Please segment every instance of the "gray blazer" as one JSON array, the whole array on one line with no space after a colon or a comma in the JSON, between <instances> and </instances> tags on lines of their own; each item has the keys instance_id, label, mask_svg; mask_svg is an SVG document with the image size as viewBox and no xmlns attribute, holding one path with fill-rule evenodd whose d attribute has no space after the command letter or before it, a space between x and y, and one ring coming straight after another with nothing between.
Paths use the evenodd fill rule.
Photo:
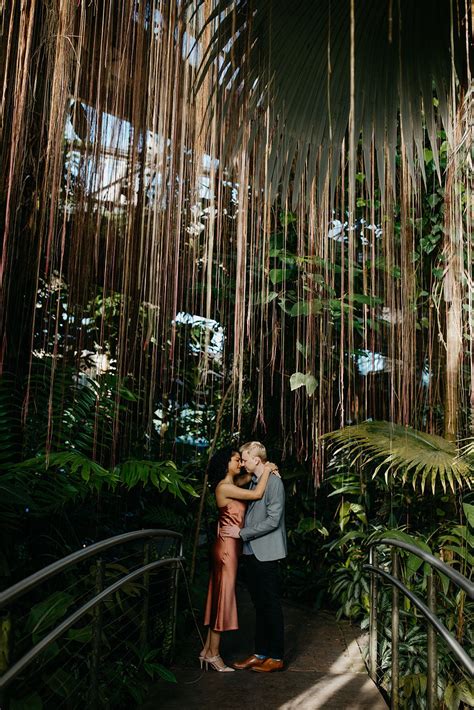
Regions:
<instances>
[{"instance_id":1,"label":"gray blazer","mask_svg":"<svg viewBox=\"0 0 474 710\"><path fill-rule=\"evenodd\" d=\"M248 542L254 555L261 561L270 561L285 558L287 553L287 546L284 514L285 498L284 486L281 479L272 474L269 478L263 498L249 503L245 517L244 526L240 532L240 536L244 542ZM250 487L256 487L253 482Z\"/></svg>"}]
</instances>

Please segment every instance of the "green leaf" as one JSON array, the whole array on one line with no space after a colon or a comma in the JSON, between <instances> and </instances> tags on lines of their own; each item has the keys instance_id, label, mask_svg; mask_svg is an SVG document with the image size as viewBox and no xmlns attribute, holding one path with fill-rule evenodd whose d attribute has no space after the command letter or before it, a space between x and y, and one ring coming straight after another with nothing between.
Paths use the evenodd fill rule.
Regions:
<instances>
[{"instance_id":1,"label":"green leaf","mask_svg":"<svg viewBox=\"0 0 474 710\"><path fill-rule=\"evenodd\" d=\"M327 537L329 534L328 530L323 526L321 522L312 517L308 517L300 520L298 524L297 531L298 532L304 533L316 531L320 532L324 536L322 537Z\"/></svg>"},{"instance_id":2,"label":"green leaf","mask_svg":"<svg viewBox=\"0 0 474 710\"><path fill-rule=\"evenodd\" d=\"M460 701L473 708L474 704L474 684L471 682L463 680L458 685L457 690Z\"/></svg>"},{"instance_id":3,"label":"green leaf","mask_svg":"<svg viewBox=\"0 0 474 710\"><path fill-rule=\"evenodd\" d=\"M341 537L331 544L329 548L331 550L336 549L344 545L348 542L352 540L357 540L360 542L363 537L364 537L364 533L360 530L350 530Z\"/></svg>"},{"instance_id":4,"label":"green leaf","mask_svg":"<svg viewBox=\"0 0 474 710\"><path fill-rule=\"evenodd\" d=\"M278 248L274 247L276 248L270 248L269 251L269 257L274 258L279 257L283 250L281 249L283 248Z\"/></svg>"},{"instance_id":5,"label":"green leaf","mask_svg":"<svg viewBox=\"0 0 474 710\"><path fill-rule=\"evenodd\" d=\"M355 303L371 305L371 306L383 303L383 299L380 297L354 293L350 295L348 300Z\"/></svg>"},{"instance_id":6,"label":"green leaf","mask_svg":"<svg viewBox=\"0 0 474 710\"><path fill-rule=\"evenodd\" d=\"M271 269L269 273L269 277L272 283L275 284L281 283L285 280L286 276L286 270L282 269Z\"/></svg>"},{"instance_id":7,"label":"green leaf","mask_svg":"<svg viewBox=\"0 0 474 710\"><path fill-rule=\"evenodd\" d=\"M437 570L439 578L440 578L442 589L444 594L447 595L448 593L449 588L450 584L450 580L446 575L442 573Z\"/></svg>"},{"instance_id":8,"label":"green leaf","mask_svg":"<svg viewBox=\"0 0 474 710\"><path fill-rule=\"evenodd\" d=\"M308 315L313 315L318 314L322 312L323 306L321 299L313 299L309 301L297 301L291 309L290 314L291 316Z\"/></svg>"},{"instance_id":9,"label":"green leaf","mask_svg":"<svg viewBox=\"0 0 474 710\"><path fill-rule=\"evenodd\" d=\"M305 384L308 396L312 396L316 390L317 384L316 378L312 375L311 374L307 374L306 376L306 380Z\"/></svg>"},{"instance_id":10,"label":"green leaf","mask_svg":"<svg viewBox=\"0 0 474 710\"><path fill-rule=\"evenodd\" d=\"M139 399L135 393L134 393L130 390L122 386L122 387L119 388L119 394L121 398L127 400L125 401L135 402L139 401Z\"/></svg>"},{"instance_id":11,"label":"green leaf","mask_svg":"<svg viewBox=\"0 0 474 710\"><path fill-rule=\"evenodd\" d=\"M158 663L153 663L154 668L163 679L169 682L173 683L177 683L176 677L170 670L166 668L162 665Z\"/></svg>"},{"instance_id":12,"label":"green leaf","mask_svg":"<svg viewBox=\"0 0 474 710\"><path fill-rule=\"evenodd\" d=\"M291 375L290 380L290 387L292 391L301 387L305 385L306 379L306 375L303 375L305 374L300 372L296 372Z\"/></svg>"},{"instance_id":13,"label":"green leaf","mask_svg":"<svg viewBox=\"0 0 474 710\"><path fill-rule=\"evenodd\" d=\"M466 503L463 503L463 507L464 513L468 522L471 527L474 527L474 505Z\"/></svg>"},{"instance_id":14,"label":"green leaf","mask_svg":"<svg viewBox=\"0 0 474 710\"><path fill-rule=\"evenodd\" d=\"M185 482L180 482L180 486L182 490L186 491L187 493L193 497L199 497L199 493L189 484Z\"/></svg>"},{"instance_id":15,"label":"green leaf","mask_svg":"<svg viewBox=\"0 0 474 710\"><path fill-rule=\"evenodd\" d=\"M316 378L310 373L304 374L300 372L296 372L291 375L290 380L290 387L292 391L299 388L303 386L307 388L306 389L308 396L312 396L316 390L317 384Z\"/></svg>"},{"instance_id":16,"label":"green leaf","mask_svg":"<svg viewBox=\"0 0 474 710\"><path fill-rule=\"evenodd\" d=\"M67 637L68 639L82 643L89 643L92 639L92 626L87 626L79 629L69 629L67 633Z\"/></svg>"},{"instance_id":17,"label":"green leaf","mask_svg":"<svg viewBox=\"0 0 474 710\"><path fill-rule=\"evenodd\" d=\"M456 687L452 684L450 683L446 686L444 694L444 702L449 709L453 708L453 699L455 688ZM455 710L457 710L459 703L457 703Z\"/></svg>"},{"instance_id":18,"label":"green leaf","mask_svg":"<svg viewBox=\"0 0 474 710\"><path fill-rule=\"evenodd\" d=\"M429 149L425 148L423 152L424 158L425 163L428 163L432 161L433 159L433 151Z\"/></svg>"},{"instance_id":19,"label":"green leaf","mask_svg":"<svg viewBox=\"0 0 474 710\"><path fill-rule=\"evenodd\" d=\"M296 215L292 212L280 212L279 218L282 225L285 226L296 222L298 220L297 219Z\"/></svg>"},{"instance_id":20,"label":"green leaf","mask_svg":"<svg viewBox=\"0 0 474 710\"><path fill-rule=\"evenodd\" d=\"M296 346L297 350L305 357L307 357L307 347L301 343L297 339Z\"/></svg>"},{"instance_id":21,"label":"green leaf","mask_svg":"<svg viewBox=\"0 0 474 710\"><path fill-rule=\"evenodd\" d=\"M432 554L431 548L429 546L426 542L417 537L410 535L403 531L394 529L396 530L386 530L373 536L373 539L387 538L391 538L405 542L410 543L421 550L430 554ZM406 556L407 560L406 565L406 577L407 581L413 577L423 564L423 560L417 556L407 551L401 552Z\"/></svg>"},{"instance_id":22,"label":"green leaf","mask_svg":"<svg viewBox=\"0 0 474 710\"><path fill-rule=\"evenodd\" d=\"M57 591L44 600L33 606L30 612L27 623L27 629L36 636L40 634L63 618L74 600L73 596L64 592Z\"/></svg>"}]
</instances>

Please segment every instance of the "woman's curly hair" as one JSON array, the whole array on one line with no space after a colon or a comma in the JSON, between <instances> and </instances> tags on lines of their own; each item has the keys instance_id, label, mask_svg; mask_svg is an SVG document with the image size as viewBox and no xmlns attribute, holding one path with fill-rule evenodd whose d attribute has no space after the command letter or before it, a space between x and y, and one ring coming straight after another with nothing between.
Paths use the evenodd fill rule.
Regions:
<instances>
[{"instance_id":1,"label":"woman's curly hair","mask_svg":"<svg viewBox=\"0 0 474 710\"><path fill-rule=\"evenodd\" d=\"M208 482L211 486L213 488L226 476L229 463L235 453L239 451L234 447L228 446L220 449L214 453L209 462L208 467Z\"/></svg>"}]
</instances>

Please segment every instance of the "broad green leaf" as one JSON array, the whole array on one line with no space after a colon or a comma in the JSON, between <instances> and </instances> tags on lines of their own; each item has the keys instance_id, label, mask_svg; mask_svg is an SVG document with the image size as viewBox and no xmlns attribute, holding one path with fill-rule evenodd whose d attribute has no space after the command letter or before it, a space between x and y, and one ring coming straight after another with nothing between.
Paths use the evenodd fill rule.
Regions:
<instances>
[{"instance_id":1,"label":"broad green leaf","mask_svg":"<svg viewBox=\"0 0 474 710\"><path fill-rule=\"evenodd\" d=\"M308 532L312 532L316 530L321 533L326 538L329 534L327 529L323 526L321 522L311 517L306 517L308 518L301 519L298 524L297 531L303 533Z\"/></svg>"},{"instance_id":2,"label":"broad green leaf","mask_svg":"<svg viewBox=\"0 0 474 710\"><path fill-rule=\"evenodd\" d=\"M423 152L424 156L424 159L425 163L428 163L432 161L433 159L433 151L429 149L425 148Z\"/></svg>"},{"instance_id":3,"label":"broad green leaf","mask_svg":"<svg viewBox=\"0 0 474 710\"><path fill-rule=\"evenodd\" d=\"M292 391L301 387L305 385L306 377L307 376L300 372L296 372L291 375L290 380L290 387Z\"/></svg>"},{"instance_id":4,"label":"broad green leaf","mask_svg":"<svg viewBox=\"0 0 474 710\"><path fill-rule=\"evenodd\" d=\"M119 392L121 398L127 400L125 401L135 402L139 401L139 399L135 393L134 393L130 390L124 387L120 387Z\"/></svg>"},{"instance_id":5,"label":"broad green leaf","mask_svg":"<svg viewBox=\"0 0 474 710\"><path fill-rule=\"evenodd\" d=\"M466 503L463 503L463 509L467 520L470 526L474 528L474 505Z\"/></svg>"},{"instance_id":6,"label":"broad green leaf","mask_svg":"<svg viewBox=\"0 0 474 710\"><path fill-rule=\"evenodd\" d=\"M312 396L316 390L317 384L316 378L310 373L304 374L300 372L296 372L291 375L290 380L290 387L292 391L301 387L304 386L306 389L308 396Z\"/></svg>"},{"instance_id":7,"label":"broad green leaf","mask_svg":"<svg viewBox=\"0 0 474 710\"><path fill-rule=\"evenodd\" d=\"M446 596L448 593L450 583L450 579L444 574L436 570L440 579L443 592Z\"/></svg>"},{"instance_id":8,"label":"broad green leaf","mask_svg":"<svg viewBox=\"0 0 474 710\"><path fill-rule=\"evenodd\" d=\"M318 314L322 312L323 306L321 299L313 299L309 301L297 301L291 309L290 314L291 316L310 315L314 315Z\"/></svg>"},{"instance_id":9,"label":"broad green leaf","mask_svg":"<svg viewBox=\"0 0 474 710\"><path fill-rule=\"evenodd\" d=\"M305 384L308 396L312 396L316 390L317 384L316 378L312 375L311 374L307 374L306 376L306 380Z\"/></svg>"},{"instance_id":10,"label":"broad green leaf","mask_svg":"<svg viewBox=\"0 0 474 710\"><path fill-rule=\"evenodd\" d=\"M285 280L286 276L286 270L282 269L271 269L269 273L269 277L271 282L274 284L282 283Z\"/></svg>"},{"instance_id":11,"label":"broad green leaf","mask_svg":"<svg viewBox=\"0 0 474 710\"><path fill-rule=\"evenodd\" d=\"M474 707L474 683L468 681L462 680L458 685L457 689L459 698L460 701L471 707Z\"/></svg>"},{"instance_id":12,"label":"broad green leaf","mask_svg":"<svg viewBox=\"0 0 474 710\"><path fill-rule=\"evenodd\" d=\"M360 530L351 530L346 533L340 538L339 538L330 545L329 549L335 549L344 545L348 542L352 540L360 540L364 537L364 533Z\"/></svg>"},{"instance_id":13,"label":"broad green leaf","mask_svg":"<svg viewBox=\"0 0 474 710\"><path fill-rule=\"evenodd\" d=\"M38 635L50 627L56 624L59 620L63 619L67 611L75 599L71 594L59 591L54 593L44 600L33 606L28 617L27 628L34 634Z\"/></svg>"},{"instance_id":14,"label":"broad green leaf","mask_svg":"<svg viewBox=\"0 0 474 710\"><path fill-rule=\"evenodd\" d=\"M383 299L380 297L354 293L350 295L348 300L352 302L357 303L369 305L378 305L383 303Z\"/></svg>"},{"instance_id":15,"label":"broad green leaf","mask_svg":"<svg viewBox=\"0 0 474 710\"><path fill-rule=\"evenodd\" d=\"M156 663L154 664L155 668L155 669L162 678L167 681L173 683L177 683L177 680L175 675L169 670L160 664Z\"/></svg>"},{"instance_id":16,"label":"broad green leaf","mask_svg":"<svg viewBox=\"0 0 474 710\"><path fill-rule=\"evenodd\" d=\"M91 641L92 637L92 626L87 626L79 629L69 629L67 633L67 638L81 643L87 643Z\"/></svg>"},{"instance_id":17,"label":"broad green leaf","mask_svg":"<svg viewBox=\"0 0 474 710\"><path fill-rule=\"evenodd\" d=\"M305 357L307 356L307 347L298 341L296 343L296 347L299 352Z\"/></svg>"}]
</instances>

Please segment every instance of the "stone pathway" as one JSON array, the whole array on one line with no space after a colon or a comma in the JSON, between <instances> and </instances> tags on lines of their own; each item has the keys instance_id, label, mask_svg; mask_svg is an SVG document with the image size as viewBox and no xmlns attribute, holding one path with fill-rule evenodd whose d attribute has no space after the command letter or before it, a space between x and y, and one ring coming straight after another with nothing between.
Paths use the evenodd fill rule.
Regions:
<instances>
[{"instance_id":1,"label":"stone pathway","mask_svg":"<svg viewBox=\"0 0 474 710\"><path fill-rule=\"evenodd\" d=\"M197 655L200 650L196 632L189 633L196 641L193 645L195 659L177 659L174 669L178 684L160 683L142 710L315 710L386 710L387 706L376 687L368 676L361 651L368 641L359 629L346 622L337 622L333 615L325 612L314 613L285 604L285 628L287 648L287 666L285 672L262 675L247 671L236 671L232 673L200 672ZM244 589L239 589L239 607L240 631L224 634L221 649L222 655L228 663L252 653L253 623L253 609Z\"/></svg>"}]
</instances>

